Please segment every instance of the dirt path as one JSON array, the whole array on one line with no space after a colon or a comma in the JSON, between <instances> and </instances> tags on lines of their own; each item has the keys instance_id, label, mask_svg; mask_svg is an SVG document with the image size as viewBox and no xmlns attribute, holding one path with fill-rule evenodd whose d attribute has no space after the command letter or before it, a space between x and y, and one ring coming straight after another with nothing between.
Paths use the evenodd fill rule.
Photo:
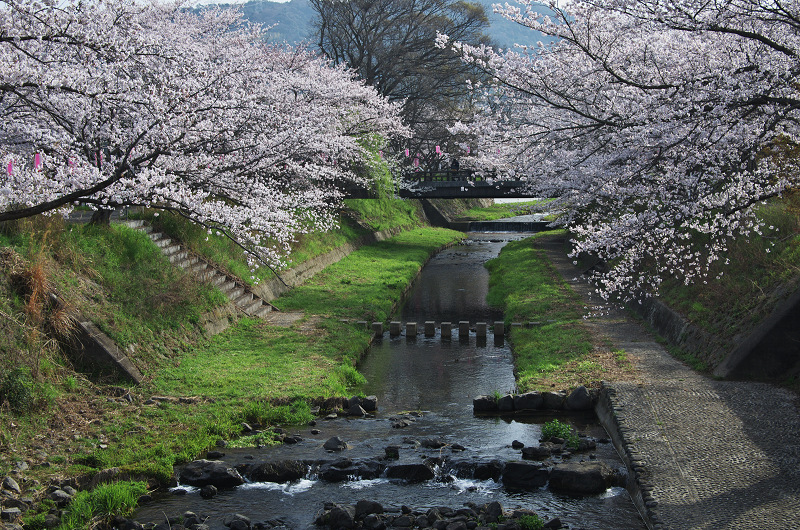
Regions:
<instances>
[{"instance_id":1,"label":"dirt path","mask_svg":"<svg viewBox=\"0 0 800 530\"><path fill-rule=\"evenodd\" d=\"M624 348L642 380L638 382L610 382L616 393L614 401L624 436L640 466L639 477L652 527L675 529L729 529L800 528L800 410L795 394L763 383L713 380L697 373L671 356L640 323L621 310L610 309L606 315L587 319L593 331L607 338L615 349ZM591 288L585 281L575 278L581 273L563 253L558 243L541 242L554 266L590 306L599 306L598 297L590 298Z\"/></svg>"}]
</instances>

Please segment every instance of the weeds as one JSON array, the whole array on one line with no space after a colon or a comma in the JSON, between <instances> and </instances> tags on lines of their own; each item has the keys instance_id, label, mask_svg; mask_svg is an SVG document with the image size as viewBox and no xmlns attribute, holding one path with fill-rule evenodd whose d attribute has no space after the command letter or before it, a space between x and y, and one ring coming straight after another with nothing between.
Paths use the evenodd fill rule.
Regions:
<instances>
[{"instance_id":1,"label":"weeds","mask_svg":"<svg viewBox=\"0 0 800 530\"><path fill-rule=\"evenodd\" d=\"M94 518L99 515L102 520L108 521L115 515L130 515L137 504L139 497L147 492L145 482L120 482L113 484L101 485L91 491L83 491L78 493L71 502L69 508L66 512L58 529L63 530L82 528L87 528Z\"/></svg>"},{"instance_id":2,"label":"weeds","mask_svg":"<svg viewBox=\"0 0 800 530\"><path fill-rule=\"evenodd\" d=\"M580 444L580 439L574 432L571 426L565 423L561 423L556 418L542 425L542 439L546 441L552 438L559 438L565 440L565 445L574 449L578 448Z\"/></svg>"},{"instance_id":3,"label":"weeds","mask_svg":"<svg viewBox=\"0 0 800 530\"><path fill-rule=\"evenodd\" d=\"M0 404L7 403L10 409L17 414L23 414L32 408L34 401L33 382L27 369L23 368L18 368L7 373L0 383Z\"/></svg>"},{"instance_id":4,"label":"weeds","mask_svg":"<svg viewBox=\"0 0 800 530\"><path fill-rule=\"evenodd\" d=\"M542 530L544 527L544 521L537 515L533 514L531 515L524 515L517 519L517 523L522 530Z\"/></svg>"}]
</instances>

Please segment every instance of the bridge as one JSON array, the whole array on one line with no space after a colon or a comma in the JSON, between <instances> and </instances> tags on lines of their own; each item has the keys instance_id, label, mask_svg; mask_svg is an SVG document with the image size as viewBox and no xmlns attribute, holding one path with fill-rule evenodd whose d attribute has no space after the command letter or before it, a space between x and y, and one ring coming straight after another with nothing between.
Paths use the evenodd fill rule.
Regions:
<instances>
[{"instance_id":1,"label":"bridge","mask_svg":"<svg viewBox=\"0 0 800 530\"><path fill-rule=\"evenodd\" d=\"M405 198L536 198L530 191L526 190L526 182L522 180L496 179L479 174L470 170L449 170L421 170L408 172L402 175L402 184L399 191L399 196Z\"/></svg>"},{"instance_id":2,"label":"bridge","mask_svg":"<svg viewBox=\"0 0 800 530\"><path fill-rule=\"evenodd\" d=\"M517 179L507 179L497 180L477 173L470 170L447 170L424 170L410 171L401 175L401 183L398 195L403 198L537 198L530 192L525 189L526 181ZM370 198L375 196L370 190L352 184L344 186L343 191L348 198Z\"/></svg>"}]
</instances>

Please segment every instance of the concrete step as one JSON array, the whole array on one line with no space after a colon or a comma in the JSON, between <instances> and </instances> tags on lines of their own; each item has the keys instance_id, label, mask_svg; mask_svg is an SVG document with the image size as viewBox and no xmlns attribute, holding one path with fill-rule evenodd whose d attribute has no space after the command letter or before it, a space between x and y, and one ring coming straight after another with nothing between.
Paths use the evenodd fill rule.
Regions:
<instances>
[{"instance_id":1,"label":"concrete step","mask_svg":"<svg viewBox=\"0 0 800 530\"><path fill-rule=\"evenodd\" d=\"M265 305L260 298L256 298L248 304L244 306L240 306L246 314L253 316Z\"/></svg>"},{"instance_id":2,"label":"concrete step","mask_svg":"<svg viewBox=\"0 0 800 530\"><path fill-rule=\"evenodd\" d=\"M197 261L196 263L192 265L190 269L192 273L198 274L203 272L209 269L209 265L206 262L202 261Z\"/></svg>"},{"instance_id":3,"label":"concrete step","mask_svg":"<svg viewBox=\"0 0 800 530\"><path fill-rule=\"evenodd\" d=\"M176 265L181 261L188 257L188 251L182 250L170 254L166 254L170 262Z\"/></svg>"},{"instance_id":4,"label":"concrete step","mask_svg":"<svg viewBox=\"0 0 800 530\"><path fill-rule=\"evenodd\" d=\"M134 229L143 229L145 225L145 224L144 220L124 220L126 221L121 221L120 224L128 227Z\"/></svg>"},{"instance_id":5,"label":"concrete step","mask_svg":"<svg viewBox=\"0 0 800 530\"><path fill-rule=\"evenodd\" d=\"M151 240L156 241L160 239L164 236L164 234L160 232L151 232L148 234Z\"/></svg>"},{"instance_id":6,"label":"concrete step","mask_svg":"<svg viewBox=\"0 0 800 530\"><path fill-rule=\"evenodd\" d=\"M186 257L186 258L177 262L175 264L183 269L188 269L198 261L198 258L189 256Z\"/></svg>"},{"instance_id":7,"label":"concrete step","mask_svg":"<svg viewBox=\"0 0 800 530\"><path fill-rule=\"evenodd\" d=\"M223 274L217 271L215 275L214 276L210 278L210 283L212 283L212 285L219 286L228 281L228 277Z\"/></svg>"},{"instance_id":8,"label":"concrete step","mask_svg":"<svg viewBox=\"0 0 800 530\"><path fill-rule=\"evenodd\" d=\"M166 237L162 237L162 238L154 240L154 244L159 247L163 249L174 245L170 245L172 244L172 239Z\"/></svg>"},{"instance_id":9,"label":"concrete step","mask_svg":"<svg viewBox=\"0 0 800 530\"><path fill-rule=\"evenodd\" d=\"M162 254L166 256L170 256L174 254L179 252L182 248L181 245L177 244L173 244L165 247L161 247Z\"/></svg>"},{"instance_id":10,"label":"concrete step","mask_svg":"<svg viewBox=\"0 0 800 530\"><path fill-rule=\"evenodd\" d=\"M226 278L226 281L218 285L219 290L223 292L224 294L228 291L232 289L236 286L235 282Z\"/></svg>"},{"instance_id":11,"label":"concrete step","mask_svg":"<svg viewBox=\"0 0 800 530\"><path fill-rule=\"evenodd\" d=\"M254 312L250 315L259 318L265 318L267 314L272 311L272 306L263 303L260 307L256 308Z\"/></svg>"},{"instance_id":12,"label":"concrete step","mask_svg":"<svg viewBox=\"0 0 800 530\"><path fill-rule=\"evenodd\" d=\"M231 300L234 300L240 296L244 293L244 287L239 286L235 286L235 287L226 291L223 291L227 297Z\"/></svg>"},{"instance_id":13,"label":"concrete step","mask_svg":"<svg viewBox=\"0 0 800 530\"><path fill-rule=\"evenodd\" d=\"M214 269L210 267L206 269L197 273L196 272L197 277L200 281L207 282L208 282L210 278L214 276L216 274L216 270L214 270Z\"/></svg>"},{"instance_id":14,"label":"concrete step","mask_svg":"<svg viewBox=\"0 0 800 530\"><path fill-rule=\"evenodd\" d=\"M253 294L249 292L245 292L233 301L235 305L242 308L246 306L251 304L253 300Z\"/></svg>"}]
</instances>

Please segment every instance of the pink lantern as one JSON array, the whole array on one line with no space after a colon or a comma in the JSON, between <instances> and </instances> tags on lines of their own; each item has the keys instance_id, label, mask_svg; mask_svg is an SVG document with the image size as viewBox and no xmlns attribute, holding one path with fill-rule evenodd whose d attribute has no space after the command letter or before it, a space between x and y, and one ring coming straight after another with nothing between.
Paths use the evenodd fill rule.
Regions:
<instances>
[{"instance_id":1,"label":"pink lantern","mask_svg":"<svg viewBox=\"0 0 800 530\"><path fill-rule=\"evenodd\" d=\"M13 173L13 161L9 161L7 168L7 171L8 175L12 175Z\"/></svg>"},{"instance_id":2,"label":"pink lantern","mask_svg":"<svg viewBox=\"0 0 800 530\"><path fill-rule=\"evenodd\" d=\"M410 156L410 151L407 147L405 150L405 156L408 157Z\"/></svg>"},{"instance_id":3,"label":"pink lantern","mask_svg":"<svg viewBox=\"0 0 800 530\"><path fill-rule=\"evenodd\" d=\"M437 145L435 150L437 154L441 154L441 150L439 145Z\"/></svg>"},{"instance_id":4,"label":"pink lantern","mask_svg":"<svg viewBox=\"0 0 800 530\"><path fill-rule=\"evenodd\" d=\"M34 166L37 170L41 168L42 164L41 154L40 153L36 153L34 159Z\"/></svg>"}]
</instances>

